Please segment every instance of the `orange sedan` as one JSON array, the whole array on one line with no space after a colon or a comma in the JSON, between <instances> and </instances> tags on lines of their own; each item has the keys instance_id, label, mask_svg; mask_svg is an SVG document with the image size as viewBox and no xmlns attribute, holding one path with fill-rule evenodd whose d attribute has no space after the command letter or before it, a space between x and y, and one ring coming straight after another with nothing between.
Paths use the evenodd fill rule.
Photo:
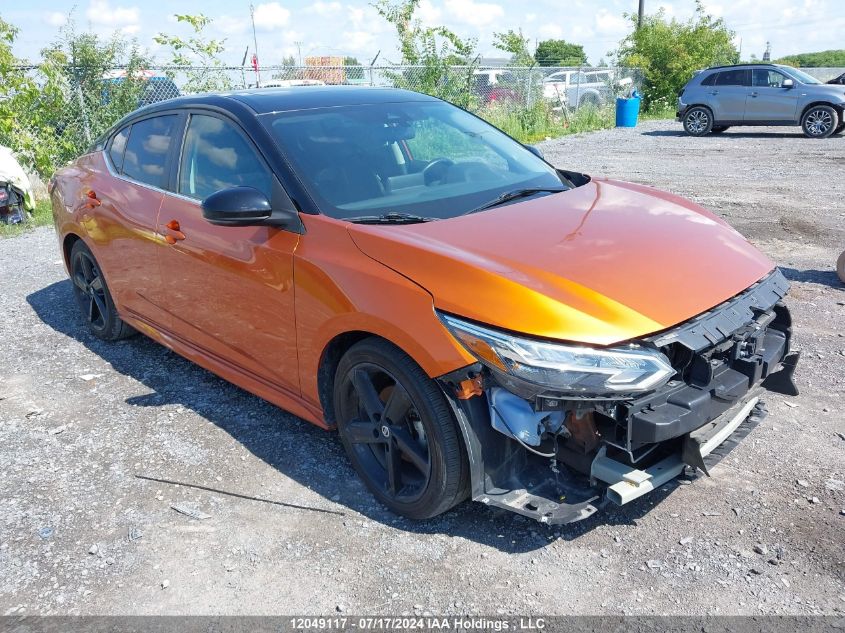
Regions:
<instances>
[{"instance_id":1,"label":"orange sedan","mask_svg":"<svg viewBox=\"0 0 845 633\"><path fill-rule=\"evenodd\" d=\"M317 87L184 97L142 108L118 123L89 152L55 174L50 187L58 239L84 320L94 335L110 341L141 332L209 370L321 427L337 430L354 467L375 496L396 513L421 520L441 513L468 497L551 524L587 518L606 502L625 504L682 473L708 469L766 414L759 395L764 388L793 394L790 315L782 301L789 285L773 264L724 221L689 201L648 187L554 169L535 148L525 147L480 119L439 99L401 90L342 87Z\"/></svg>"}]
</instances>

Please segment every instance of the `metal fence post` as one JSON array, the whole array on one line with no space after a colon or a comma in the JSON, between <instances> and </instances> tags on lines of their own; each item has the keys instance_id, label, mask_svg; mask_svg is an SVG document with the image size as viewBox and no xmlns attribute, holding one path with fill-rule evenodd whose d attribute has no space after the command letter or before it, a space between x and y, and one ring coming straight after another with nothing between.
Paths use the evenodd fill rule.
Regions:
<instances>
[{"instance_id":1,"label":"metal fence post","mask_svg":"<svg viewBox=\"0 0 845 633\"><path fill-rule=\"evenodd\" d=\"M583 67L579 66L576 72L576 86L575 105L574 109L577 111L580 106L580 87L582 72L582 68Z\"/></svg>"}]
</instances>

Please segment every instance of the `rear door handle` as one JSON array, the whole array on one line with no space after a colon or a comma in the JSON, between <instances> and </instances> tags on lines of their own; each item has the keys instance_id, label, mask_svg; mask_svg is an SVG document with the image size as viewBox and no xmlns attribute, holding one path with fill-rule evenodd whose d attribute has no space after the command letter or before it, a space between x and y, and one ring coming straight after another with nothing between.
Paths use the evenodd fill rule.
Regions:
<instances>
[{"instance_id":1,"label":"rear door handle","mask_svg":"<svg viewBox=\"0 0 845 633\"><path fill-rule=\"evenodd\" d=\"M758 93L757 92L753 92L749 95L754 98L758 97Z\"/></svg>"},{"instance_id":2,"label":"rear door handle","mask_svg":"<svg viewBox=\"0 0 845 633\"><path fill-rule=\"evenodd\" d=\"M101 206L102 202L97 198L97 193L93 190L89 190L86 195L87 199L83 207L92 209Z\"/></svg>"},{"instance_id":3,"label":"rear door handle","mask_svg":"<svg viewBox=\"0 0 845 633\"><path fill-rule=\"evenodd\" d=\"M718 91L716 90L714 90L709 92L711 93L709 94L713 95L717 95L718 93Z\"/></svg>"},{"instance_id":4,"label":"rear door handle","mask_svg":"<svg viewBox=\"0 0 845 633\"><path fill-rule=\"evenodd\" d=\"M169 232L165 237L165 241L172 245L179 241L186 239L185 234L181 230L180 223L174 219L169 222L165 225Z\"/></svg>"}]
</instances>

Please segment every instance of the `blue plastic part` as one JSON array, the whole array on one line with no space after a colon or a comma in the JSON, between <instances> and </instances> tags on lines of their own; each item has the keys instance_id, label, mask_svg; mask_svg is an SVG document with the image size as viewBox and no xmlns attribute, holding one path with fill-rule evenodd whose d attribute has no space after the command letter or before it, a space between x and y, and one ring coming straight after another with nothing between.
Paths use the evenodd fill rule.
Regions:
<instances>
[{"instance_id":1,"label":"blue plastic part","mask_svg":"<svg viewBox=\"0 0 845 633\"><path fill-rule=\"evenodd\" d=\"M617 98L616 105L616 127L634 127L637 125L641 99L637 97L629 98Z\"/></svg>"}]
</instances>

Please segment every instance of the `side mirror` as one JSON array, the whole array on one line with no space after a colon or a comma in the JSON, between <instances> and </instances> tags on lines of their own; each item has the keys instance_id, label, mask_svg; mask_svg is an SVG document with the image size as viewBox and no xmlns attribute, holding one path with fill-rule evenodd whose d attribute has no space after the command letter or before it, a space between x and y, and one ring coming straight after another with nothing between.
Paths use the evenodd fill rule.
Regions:
<instances>
[{"instance_id":1,"label":"side mirror","mask_svg":"<svg viewBox=\"0 0 845 633\"><path fill-rule=\"evenodd\" d=\"M794 80L790 79L785 79L782 84L782 87L785 88L790 89L794 87Z\"/></svg>"},{"instance_id":2,"label":"side mirror","mask_svg":"<svg viewBox=\"0 0 845 633\"><path fill-rule=\"evenodd\" d=\"M533 145L525 145L525 148L538 157L544 160L544 156L541 150L537 147Z\"/></svg>"},{"instance_id":3,"label":"side mirror","mask_svg":"<svg viewBox=\"0 0 845 633\"><path fill-rule=\"evenodd\" d=\"M223 226L243 226L266 225L283 227L289 227L299 221L294 211L282 210L273 210L270 202L265 194L252 187L238 186L223 189L212 194L203 200L201 205L204 218L212 224Z\"/></svg>"}]
</instances>

